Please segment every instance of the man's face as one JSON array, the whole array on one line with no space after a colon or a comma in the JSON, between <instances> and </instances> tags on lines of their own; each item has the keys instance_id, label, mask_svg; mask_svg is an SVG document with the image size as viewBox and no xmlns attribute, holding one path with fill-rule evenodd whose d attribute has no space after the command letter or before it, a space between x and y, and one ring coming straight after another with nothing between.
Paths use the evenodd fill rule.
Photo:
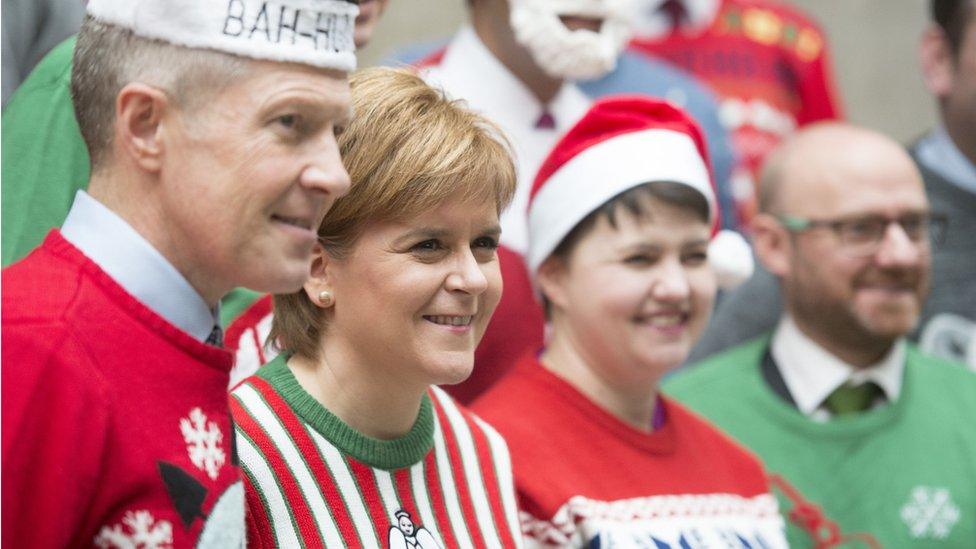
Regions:
<instances>
[{"instance_id":1,"label":"man's face","mask_svg":"<svg viewBox=\"0 0 976 549\"><path fill-rule=\"evenodd\" d=\"M829 227L819 227L790 235L789 268L783 280L788 308L802 325L813 326L822 335L838 341L893 340L905 334L914 327L928 291L930 252L927 237L915 242L897 223L889 223L878 246L858 249L843 242L843 238ZM892 158L868 155L858 158L859 152L836 151L837 162L806 170L811 175L787 184L790 189L784 191L783 213L812 220L862 219L867 216L881 216L889 220L929 212L920 178L907 156L900 150L891 151Z\"/></svg>"},{"instance_id":2,"label":"man's face","mask_svg":"<svg viewBox=\"0 0 976 549\"><path fill-rule=\"evenodd\" d=\"M213 281L214 289L225 291L237 285L274 293L297 291L308 276L312 250L317 238L316 229L335 199L347 192L350 182L340 158L334 131L350 116L350 94L346 74L298 65L255 61L248 75L220 92L205 106L189 112L176 111L163 122L165 154L160 174L160 194L170 240L165 246L180 271Z\"/></svg>"},{"instance_id":3,"label":"man's face","mask_svg":"<svg viewBox=\"0 0 976 549\"><path fill-rule=\"evenodd\" d=\"M560 79L583 80L601 77L615 67L617 58L625 46L631 34L630 19L634 10L633 0L509 0L510 13L509 18L517 42L528 50L536 64L552 78Z\"/></svg>"}]
</instances>

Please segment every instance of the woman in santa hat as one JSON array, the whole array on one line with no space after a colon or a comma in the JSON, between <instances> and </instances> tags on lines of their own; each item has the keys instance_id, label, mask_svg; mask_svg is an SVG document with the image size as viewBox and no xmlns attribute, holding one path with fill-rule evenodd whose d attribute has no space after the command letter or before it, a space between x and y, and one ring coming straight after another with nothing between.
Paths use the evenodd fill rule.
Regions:
<instances>
[{"instance_id":1,"label":"woman in santa hat","mask_svg":"<svg viewBox=\"0 0 976 549\"><path fill-rule=\"evenodd\" d=\"M756 547L786 547L783 523L760 461L702 419L659 393L658 384L666 373L683 362L708 320L718 284L749 275L750 253L741 238L719 233L715 195L701 131L686 113L668 103L640 97L619 97L600 100L551 152L538 173L530 200L528 265L546 310L550 332L541 352L524 357L511 373L475 402L474 409L502 433L511 449L523 531L529 544L565 547L636 546L676 547L735 544Z\"/></svg>"}]
</instances>

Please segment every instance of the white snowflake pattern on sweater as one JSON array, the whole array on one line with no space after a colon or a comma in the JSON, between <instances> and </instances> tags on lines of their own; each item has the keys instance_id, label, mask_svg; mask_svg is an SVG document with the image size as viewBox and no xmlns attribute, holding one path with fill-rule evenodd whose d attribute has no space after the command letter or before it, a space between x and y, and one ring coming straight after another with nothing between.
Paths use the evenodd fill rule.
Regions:
<instances>
[{"instance_id":1,"label":"white snowflake pattern on sweater","mask_svg":"<svg viewBox=\"0 0 976 549\"><path fill-rule=\"evenodd\" d=\"M205 471L212 480L216 479L226 459L225 453L221 446L223 434L216 422L210 421L199 407L194 407L187 417L180 420L180 428L186 443L190 460L198 468Z\"/></svg>"},{"instance_id":2,"label":"white snowflake pattern on sweater","mask_svg":"<svg viewBox=\"0 0 976 549\"><path fill-rule=\"evenodd\" d=\"M948 537L953 527L962 515L959 509L953 502L948 488L940 487L917 486L913 489L908 502L901 508L901 517L909 528L912 537L918 539L928 538L933 539L944 539Z\"/></svg>"},{"instance_id":3,"label":"white snowflake pattern on sweater","mask_svg":"<svg viewBox=\"0 0 976 549\"><path fill-rule=\"evenodd\" d=\"M171 549L173 541L172 536L172 526L170 522L165 520L156 520L149 511L144 510L138 511L127 511L120 524L102 527L94 542L97 547L104 549Z\"/></svg>"}]
</instances>

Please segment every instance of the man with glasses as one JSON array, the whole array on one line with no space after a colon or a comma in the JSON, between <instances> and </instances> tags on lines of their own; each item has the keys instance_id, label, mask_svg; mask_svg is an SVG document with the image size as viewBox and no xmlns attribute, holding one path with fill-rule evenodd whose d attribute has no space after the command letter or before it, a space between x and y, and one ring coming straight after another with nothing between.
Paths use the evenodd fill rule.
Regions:
<instances>
[{"instance_id":1,"label":"man with glasses","mask_svg":"<svg viewBox=\"0 0 976 549\"><path fill-rule=\"evenodd\" d=\"M976 372L976 252L976 154L976 0L930 0L931 24L922 36L919 53L925 83L938 104L939 122L937 127L911 147L910 152L924 179L928 198L934 209L946 214L949 221L942 244L933 250L931 291L915 328L908 336L927 352L964 363ZM758 268L753 277L729 295L718 307L711 323L692 352L689 362L696 362L752 338L773 327L782 306L773 275Z\"/></svg>"},{"instance_id":2,"label":"man with glasses","mask_svg":"<svg viewBox=\"0 0 976 549\"><path fill-rule=\"evenodd\" d=\"M976 414L976 374L924 354L904 338L916 324L928 292L932 251L945 231L945 218L930 209L921 177L908 153L895 142L873 131L830 122L802 131L769 157L760 186L760 213L754 220L756 254L765 267L780 280L783 310L776 328L768 334L718 355L674 378L665 390L715 422L762 457L770 471L790 485L781 506L792 511L791 546L808 546L802 525L820 542L856 532L888 548L939 542L944 547L964 547L976 540L976 480L972 457L976 455L976 432L971 423ZM809 504L822 507L830 523Z\"/></svg>"}]
</instances>

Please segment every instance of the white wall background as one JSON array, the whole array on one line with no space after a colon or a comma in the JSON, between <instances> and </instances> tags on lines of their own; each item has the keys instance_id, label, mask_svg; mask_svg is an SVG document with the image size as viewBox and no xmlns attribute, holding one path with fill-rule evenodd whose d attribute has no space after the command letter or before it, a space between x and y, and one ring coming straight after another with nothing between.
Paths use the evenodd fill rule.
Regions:
<instances>
[{"instance_id":1,"label":"white wall background","mask_svg":"<svg viewBox=\"0 0 976 549\"><path fill-rule=\"evenodd\" d=\"M928 19L928 0L791 0L820 22L827 34L834 60L835 73L848 119L853 122L880 130L903 142L909 142L929 128L935 121L934 103L924 88L918 67L917 44ZM394 51L408 44L448 37L466 18L465 0L390 0L389 8L378 27L372 43L360 53L361 66L374 65Z\"/></svg>"}]
</instances>

